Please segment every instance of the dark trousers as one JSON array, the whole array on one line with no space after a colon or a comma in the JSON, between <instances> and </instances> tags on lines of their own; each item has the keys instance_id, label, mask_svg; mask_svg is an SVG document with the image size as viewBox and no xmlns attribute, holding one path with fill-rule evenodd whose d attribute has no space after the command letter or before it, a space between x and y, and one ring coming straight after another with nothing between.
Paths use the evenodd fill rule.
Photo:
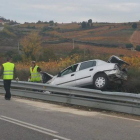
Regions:
<instances>
[{"instance_id":1,"label":"dark trousers","mask_svg":"<svg viewBox=\"0 0 140 140\"><path fill-rule=\"evenodd\" d=\"M6 90L5 98L10 99L11 97L10 88L11 84L11 80L3 80L4 86L5 92Z\"/></svg>"}]
</instances>

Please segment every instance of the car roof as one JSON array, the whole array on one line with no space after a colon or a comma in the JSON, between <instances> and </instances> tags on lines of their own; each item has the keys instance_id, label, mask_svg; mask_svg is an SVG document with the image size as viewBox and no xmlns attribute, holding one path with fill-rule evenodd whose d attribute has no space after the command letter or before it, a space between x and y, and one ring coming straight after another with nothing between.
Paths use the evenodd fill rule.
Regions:
<instances>
[{"instance_id":1,"label":"car roof","mask_svg":"<svg viewBox=\"0 0 140 140\"><path fill-rule=\"evenodd\" d=\"M104 61L99 59L87 60L87 61L83 61L83 62L76 63L76 64L84 63L84 62L95 61L100 63L108 63ZM74 65L75 65L75 64Z\"/></svg>"}]
</instances>

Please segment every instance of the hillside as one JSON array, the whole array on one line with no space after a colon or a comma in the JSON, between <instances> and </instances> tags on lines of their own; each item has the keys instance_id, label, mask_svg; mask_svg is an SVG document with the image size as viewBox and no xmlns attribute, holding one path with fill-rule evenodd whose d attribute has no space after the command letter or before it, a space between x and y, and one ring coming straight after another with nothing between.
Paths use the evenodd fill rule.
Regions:
<instances>
[{"instance_id":1,"label":"hillside","mask_svg":"<svg viewBox=\"0 0 140 140\"><path fill-rule=\"evenodd\" d=\"M43 47L52 48L57 55L66 55L70 53L73 48L74 47L78 47L82 49L88 49L92 51L94 53L104 54L129 55L129 56L134 55L140 55L140 53L138 52L134 52L125 48L125 44L131 43L135 46L140 44L140 24L138 21L137 25L138 25L137 29L133 29L132 26L133 23L93 23L93 26L89 28L82 29L80 23L74 23L60 24L56 23L52 25L48 23L28 23L22 24L18 26L10 26L10 28L5 26L4 31L0 33L0 47L2 51L2 52L7 53L6 52L11 50L15 52L17 52L18 42L20 42L21 37L22 38L29 33L35 31L33 32L38 32L42 37L42 45Z\"/></svg>"}]
</instances>

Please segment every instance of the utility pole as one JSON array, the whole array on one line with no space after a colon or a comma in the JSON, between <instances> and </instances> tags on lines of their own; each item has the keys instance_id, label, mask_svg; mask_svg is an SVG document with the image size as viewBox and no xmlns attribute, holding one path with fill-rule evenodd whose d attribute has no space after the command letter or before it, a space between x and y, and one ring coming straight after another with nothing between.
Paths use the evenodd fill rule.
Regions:
<instances>
[{"instance_id":1,"label":"utility pole","mask_svg":"<svg viewBox=\"0 0 140 140\"><path fill-rule=\"evenodd\" d=\"M73 50L75 48L74 43L74 38L73 41Z\"/></svg>"},{"instance_id":2,"label":"utility pole","mask_svg":"<svg viewBox=\"0 0 140 140\"><path fill-rule=\"evenodd\" d=\"M85 47L84 49L84 61L85 59Z\"/></svg>"},{"instance_id":3,"label":"utility pole","mask_svg":"<svg viewBox=\"0 0 140 140\"><path fill-rule=\"evenodd\" d=\"M19 41L18 44L18 54L20 54L19 45Z\"/></svg>"}]
</instances>

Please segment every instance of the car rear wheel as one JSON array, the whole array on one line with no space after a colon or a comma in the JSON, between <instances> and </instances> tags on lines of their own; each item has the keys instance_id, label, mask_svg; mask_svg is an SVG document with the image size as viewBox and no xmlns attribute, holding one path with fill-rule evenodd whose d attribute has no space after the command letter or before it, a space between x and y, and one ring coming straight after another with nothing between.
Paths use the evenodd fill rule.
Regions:
<instances>
[{"instance_id":1,"label":"car rear wheel","mask_svg":"<svg viewBox=\"0 0 140 140\"><path fill-rule=\"evenodd\" d=\"M103 90L107 88L108 84L108 79L106 75L102 73L100 74L95 75L95 77L93 79L93 85L95 89Z\"/></svg>"}]
</instances>

